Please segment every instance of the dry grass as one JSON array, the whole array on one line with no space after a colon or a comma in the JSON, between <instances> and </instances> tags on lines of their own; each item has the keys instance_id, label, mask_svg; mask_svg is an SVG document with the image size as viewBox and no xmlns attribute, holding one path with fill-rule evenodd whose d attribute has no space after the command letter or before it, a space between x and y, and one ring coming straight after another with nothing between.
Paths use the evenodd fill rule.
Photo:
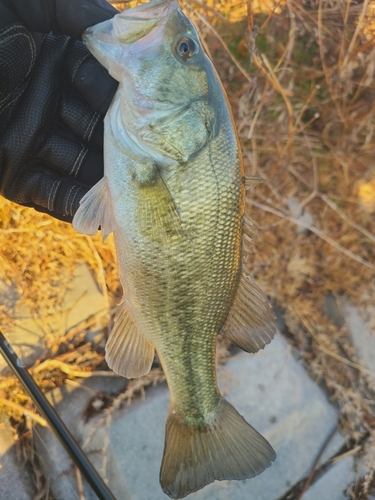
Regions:
<instances>
[{"instance_id":1,"label":"dry grass","mask_svg":"<svg viewBox=\"0 0 375 500\"><path fill-rule=\"evenodd\" d=\"M370 461L368 471L375 467L375 419L374 406L375 384L374 374L361 365L344 327L338 328L324 313L323 305L326 295L345 296L362 311L375 301L375 168L373 162L375 143L375 6L370 1L318 0L283 0L279 2L250 0L192 0L182 4L198 26L204 43L216 64L232 105L242 144L247 173L268 178L268 183L258 186L249 194L247 210L262 228L252 253L246 257L248 266L258 282L284 314L289 340L314 379L325 383L333 400L339 405L341 430L347 437L348 446L353 448L368 436L366 447ZM9 285L15 286L35 316L52 314L61 304L65 289L78 262L85 261L95 271L99 283L105 282L111 308L115 305L120 296L113 241L110 237L103 245L98 237L89 239L76 233L66 225L30 210L16 206L5 200L0 200L1 278ZM83 342L84 324L82 329L71 334L68 341L50 347L53 359L63 364L46 362L35 376L41 385L47 389L61 383L75 371L105 369L101 351ZM0 395L31 410L26 397L13 378L3 377L0 381ZM351 498L365 498L374 479L370 472L363 481L352 487ZM306 226L287 206L291 198L298 199L299 207L312 215L314 221ZM6 332L12 325L12 312L6 303L0 309L2 329ZM147 378L131 391L131 398L152 382ZM163 380L156 365L155 380Z\"/></svg>"}]
</instances>

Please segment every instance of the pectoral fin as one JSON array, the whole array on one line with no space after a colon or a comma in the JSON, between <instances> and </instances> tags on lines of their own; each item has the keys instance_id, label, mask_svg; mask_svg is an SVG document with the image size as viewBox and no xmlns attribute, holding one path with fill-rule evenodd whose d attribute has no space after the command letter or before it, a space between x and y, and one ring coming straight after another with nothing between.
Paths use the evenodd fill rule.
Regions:
<instances>
[{"instance_id":1,"label":"pectoral fin","mask_svg":"<svg viewBox=\"0 0 375 500\"><path fill-rule=\"evenodd\" d=\"M222 331L232 342L245 351L254 353L263 348L272 340L276 332L275 320L275 316L267 298L260 288L256 285L252 278L243 272L241 278L233 305Z\"/></svg>"},{"instance_id":2,"label":"pectoral fin","mask_svg":"<svg viewBox=\"0 0 375 500\"><path fill-rule=\"evenodd\" d=\"M142 233L147 235L152 240L166 243L170 242L172 238L181 236L182 232L181 222L172 196L160 173L156 170L151 181L143 183L139 183L139 191L138 214L139 228Z\"/></svg>"},{"instance_id":3,"label":"pectoral fin","mask_svg":"<svg viewBox=\"0 0 375 500\"><path fill-rule=\"evenodd\" d=\"M106 345L106 360L109 367L117 373L127 378L136 378L146 374L150 371L154 356L154 347L146 338L139 328L133 316L124 303L122 303L120 311L115 319L115 325L111 332Z\"/></svg>"},{"instance_id":4,"label":"pectoral fin","mask_svg":"<svg viewBox=\"0 0 375 500\"><path fill-rule=\"evenodd\" d=\"M101 227L103 238L103 242L114 229L114 220L110 200L108 185L105 176L98 183L94 185L82 199L79 207L73 219L73 226L75 230L81 233L91 235L95 235L100 226Z\"/></svg>"}]
</instances>

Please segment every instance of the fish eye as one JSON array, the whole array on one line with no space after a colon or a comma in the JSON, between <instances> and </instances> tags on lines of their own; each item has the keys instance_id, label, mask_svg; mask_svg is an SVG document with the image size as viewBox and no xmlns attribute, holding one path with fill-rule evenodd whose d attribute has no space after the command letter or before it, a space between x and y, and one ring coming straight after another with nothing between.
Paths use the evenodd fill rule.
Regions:
<instances>
[{"instance_id":1,"label":"fish eye","mask_svg":"<svg viewBox=\"0 0 375 500\"><path fill-rule=\"evenodd\" d=\"M179 40L178 41L176 45L176 50L178 55L183 61L187 61L193 58L198 52L199 48L197 43L192 38L184 37Z\"/></svg>"}]
</instances>

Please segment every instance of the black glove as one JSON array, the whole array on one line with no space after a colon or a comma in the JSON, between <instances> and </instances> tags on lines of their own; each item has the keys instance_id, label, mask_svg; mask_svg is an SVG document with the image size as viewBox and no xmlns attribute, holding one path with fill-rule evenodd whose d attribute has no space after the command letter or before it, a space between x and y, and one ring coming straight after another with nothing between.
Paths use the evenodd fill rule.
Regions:
<instances>
[{"instance_id":1,"label":"black glove","mask_svg":"<svg viewBox=\"0 0 375 500\"><path fill-rule=\"evenodd\" d=\"M0 194L12 201L29 206L70 223L82 197L103 175L103 117L117 88L117 84L90 54L79 39L84 29L112 17L118 12L104 0L0 0Z\"/></svg>"}]
</instances>

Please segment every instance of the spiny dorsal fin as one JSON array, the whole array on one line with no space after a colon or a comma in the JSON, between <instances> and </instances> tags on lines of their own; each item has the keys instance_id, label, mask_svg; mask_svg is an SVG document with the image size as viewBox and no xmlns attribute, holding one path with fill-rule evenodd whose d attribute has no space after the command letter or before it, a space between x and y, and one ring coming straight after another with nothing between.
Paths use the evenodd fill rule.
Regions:
<instances>
[{"instance_id":1,"label":"spiny dorsal fin","mask_svg":"<svg viewBox=\"0 0 375 500\"><path fill-rule=\"evenodd\" d=\"M110 202L110 198L108 186L106 178L104 176L99 182L92 187L80 201L80 205L73 219L73 226L75 230L81 233L91 235L95 235L97 231L101 226L103 242L113 230L115 224Z\"/></svg>"},{"instance_id":2,"label":"spiny dorsal fin","mask_svg":"<svg viewBox=\"0 0 375 500\"><path fill-rule=\"evenodd\" d=\"M167 419L164 451L160 474L160 483L165 493L174 499L182 498L216 480L252 478L266 469L277 456L268 441L246 422L230 403L221 397L218 407L211 413L208 421L203 423L201 418L194 422L184 422L180 416L174 413L172 408Z\"/></svg>"},{"instance_id":3,"label":"spiny dorsal fin","mask_svg":"<svg viewBox=\"0 0 375 500\"><path fill-rule=\"evenodd\" d=\"M266 179L263 178L259 176L251 176L246 174L246 175L243 176L241 180L244 185L246 190L250 189L254 187L258 184L261 183L266 182Z\"/></svg>"},{"instance_id":4,"label":"spiny dorsal fin","mask_svg":"<svg viewBox=\"0 0 375 500\"><path fill-rule=\"evenodd\" d=\"M123 301L120 306L121 308L115 319L115 325L111 332L106 345L106 360L108 365L112 370L121 375L128 378L136 378L146 374L150 371L152 363L154 359L154 347L146 338L139 328L133 316Z\"/></svg>"},{"instance_id":5,"label":"spiny dorsal fin","mask_svg":"<svg viewBox=\"0 0 375 500\"><path fill-rule=\"evenodd\" d=\"M236 296L231 310L222 331L232 342L245 351L254 353L263 348L272 340L276 332L275 320L275 316L267 298L260 288L256 285L252 278L242 271L241 277Z\"/></svg>"},{"instance_id":6,"label":"spiny dorsal fin","mask_svg":"<svg viewBox=\"0 0 375 500\"><path fill-rule=\"evenodd\" d=\"M260 228L258 224L252 217L245 213L243 216L243 236L249 238L251 242L254 238L258 237L257 229Z\"/></svg>"}]
</instances>

